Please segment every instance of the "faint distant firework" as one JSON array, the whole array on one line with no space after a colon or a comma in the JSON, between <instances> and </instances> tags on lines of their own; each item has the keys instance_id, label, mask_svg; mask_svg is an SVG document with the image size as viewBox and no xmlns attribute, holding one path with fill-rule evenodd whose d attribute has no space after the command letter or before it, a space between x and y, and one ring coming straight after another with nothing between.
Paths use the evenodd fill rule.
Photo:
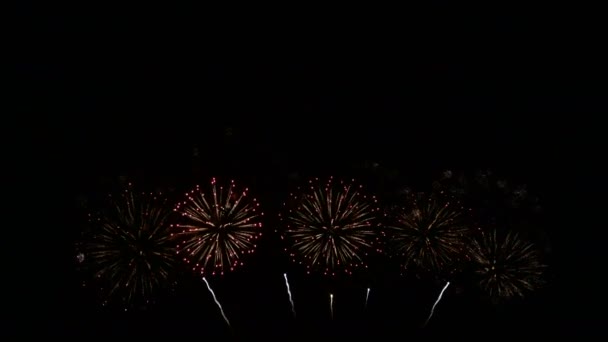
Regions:
<instances>
[{"instance_id":1,"label":"faint distant firework","mask_svg":"<svg viewBox=\"0 0 608 342\"><path fill-rule=\"evenodd\" d=\"M504 299L515 297L522 297L528 292L534 290L543 284L542 277L545 266L541 261L540 254L533 244L522 239L517 233L509 232L501 235L495 230L488 232L482 232L480 237L474 240L472 246L472 259L475 266L475 272L479 278L479 283L482 289L486 291L493 300Z\"/></svg>"},{"instance_id":2,"label":"faint distant firework","mask_svg":"<svg viewBox=\"0 0 608 342\"><path fill-rule=\"evenodd\" d=\"M169 279L175 260L174 246L170 240L169 223L173 211L161 193L134 192L130 183L127 189L117 195L109 195L108 206L98 212L89 215L89 229L85 231L83 239L79 244L76 258L86 271L90 271L101 292L104 305L118 300L126 309L134 306L141 307L153 301L157 290L162 287L169 285Z\"/></svg>"},{"instance_id":3,"label":"faint distant firework","mask_svg":"<svg viewBox=\"0 0 608 342\"><path fill-rule=\"evenodd\" d=\"M194 189L186 194L186 200L178 204L174 210L183 216L181 222L175 225L176 232L172 235L178 240L177 253L195 272L199 272L203 275L207 274L214 275L218 274L222 275L227 271L232 271L235 267L243 265L242 259L244 255L252 253L256 247L256 241L262 234L262 225L261 221L263 214L259 209L259 204L256 199L248 196L248 189L238 190L233 180L226 186L219 186L213 177L209 189L203 189L197 185Z\"/></svg>"},{"instance_id":4,"label":"faint distant firework","mask_svg":"<svg viewBox=\"0 0 608 342\"><path fill-rule=\"evenodd\" d=\"M448 196L441 193L432 195L418 194L408 194L405 203L389 214L388 239L391 247L391 254L403 258L403 265L404 269L412 268L416 271L440 273L445 271L451 274L457 263L467 257L467 240L470 230L466 220L467 211L460 203Z\"/></svg>"},{"instance_id":5,"label":"faint distant firework","mask_svg":"<svg viewBox=\"0 0 608 342\"><path fill-rule=\"evenodd\" d=\"M337 271L351 274L356 268L368 268L364 260L366 255L374 249L375 244L379 239L379 224L376 217L379 211L376 197L363 194L361 185L354 185L354 179L350 182L337 181L330 177L327 182L322 182L317 178L310 180L308 186L290 194L289 200L285 203L286 211L280 218L284 225L282 239L286 240L291 248L289 253L291 260L305 265L308 273L316 269L327 275L335 275Z\"/></svg>"},{"instance_id":6,"label":"faint distant firework","mask_svg":"<svg viewBox=\"0 0 608 342\"><path fill-rule=\"evenodd\" d=\"M515 212L525 213L528 215L542 212L541 202L540 198L529 192L528 187L524 184L519 184L501 176L491 170L479 170L474 173L462 172L453 172L447 169L434 183L435 189L440 189L455 196L476 208L476 215L483 216L489 220L502 222L513 219Z\"/></svg>"}]
</instances>

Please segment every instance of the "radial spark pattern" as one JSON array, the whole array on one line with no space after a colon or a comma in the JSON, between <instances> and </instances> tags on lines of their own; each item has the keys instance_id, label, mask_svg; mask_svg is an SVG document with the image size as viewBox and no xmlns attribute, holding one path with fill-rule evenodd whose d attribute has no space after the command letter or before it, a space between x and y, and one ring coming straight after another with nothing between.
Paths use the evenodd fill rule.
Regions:
<instances>
[{"instance_id":1,"label":"radial spark pattern","mask_svg":"<svg viewBox=\"0 0 608 342\"><path fill-rule=\"evenodd\" d=\"M97 213L89 215L90 229L86 231L77 254L77 261L82 264L84 269L92 272L96 283L100 287L104 305L116 298L127 308L135 305L140 306L153 301L153 296L158 288L168 284L168 279L175 260L175 251L170 239L169 222L172 211L162 194L146 193L135 193L130 187L117 196L109 196L109 206Z\"/></svg>"},{"instance_id":2,"label":"radial spark pattern","mask_svg":"<svg viewBox=\"0 0 608 342\"><path fill-rule=\"evenodd\" d=\"M456 262L466 255L466 240L469 230L465 222L465 209L457 202L440 194L429 196L419 194L408 196L406 204L391 214L389 229L389 240L391 244L393 253L404 258L404 268L414 268L418 271L440 272L445 270L451 272Z\"/></svg>"},{"instance_id":3,"label":"radial spark pattern","mask_svg":"<svg viewBox=\"0 0 608 342\"><path fill-rule=\"evenodd\" d=\"M256 246L255 242L262 234L261 230L262 226L261 219L263 215L259 210L259 205L255 199L248 196L248 189L238 191L233 180L227 187L218 186L214 177L210 189L206 192L198 186L186 194L187 198L184 202L178 204L175 210L183 216L183 222L177 225L178 253L194 270L203 274L221 274L243 264L242 257L246 254L252 253Z\"/></svg>"},{"instance_id":4,"label":"radial spark pattern","mask_svg":"<svg viewBox=\"0 0 608 342\"><path fill-rule=\"evenodd\" d=\"M472 247L472 255L476 268L476 274L480 277L479 284L494 299L502 298L523 297L526 292L536 289L542 282L542 273L545 267L541 262L539 253L533 244L522 239L515 233L509 232L501 236L498 231L494 230L488 233L483 233L479 239L474 240Z\"/></svg>"},{"instance_id":5,"label":"radial spark pattern","mask_svg":"<svg viewBox=\"0 0 608 342\"><path fill-rule=\"evenodd\" d=\"M290 256L293 261L306 264L308 272L316 268L321 270L326 274L335 275L338 269L350 274L356 268L361 267L365 268L364 257L372 248L373 244L378 238L378 225L375 221L378 210L376 197L361 194L362 186L357 186L347 182L338 182L330 178L325 184L316 178L308 182L308 186L291 194L286 206L286 213L281 218L285 226L283 237L291 247Z\"/></svg>"}]
</instances>

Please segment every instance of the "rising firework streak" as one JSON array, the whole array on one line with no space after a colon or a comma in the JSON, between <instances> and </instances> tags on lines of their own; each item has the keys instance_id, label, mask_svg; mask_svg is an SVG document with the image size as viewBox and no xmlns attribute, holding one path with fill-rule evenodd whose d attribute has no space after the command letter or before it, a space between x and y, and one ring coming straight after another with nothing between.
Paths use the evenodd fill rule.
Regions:
<instances>
[{"instance_id":1,"label":"rising firework streak","mask_svg":"<svg viewBox=\"0 0 608 342\"><path fill-rule=\"evenodd\" d=\"M438 297L431 310L430 314L424 324L423 327L425 327L428 323L433 315L435 308L440 301L444 292L448 287L450 283L448 281L440 293Z\"/></svg>"},{"instance_id":2,"label":"rising firework streak","mask_svg":"<svg viewBox=\"0 0 608 342\"><path fill-rule=\"evenodd\" d=\"M220 303L217 299L213 291L205 277L202 278L206 285L220 311L223 318L228 326L230 327L230 323L224 312L222 307Z\"/></svg>"},{"instance_id":3,"label":"rising firework streak","mask_svg":"<svg viewBox=\"0 0 608 342\"><path fill-rule=\"evenodd\" d=\"M284 277L287 289L287 291L291 307L292 315L293 313L294 318L296 317L296 313L294 303L292 297L291 290L290 292L290 287L286 273L284 273Z\"/></svg>"},{"instance_id":4,"label":"rising firework streak","mask_svg":"<svg viewBox=\"0 0 608 342\"><path fill-rule=\"evenodd\" d=\"M330 316L333 321L333 294L330 294Z\"/></svg>"}]
</instances>

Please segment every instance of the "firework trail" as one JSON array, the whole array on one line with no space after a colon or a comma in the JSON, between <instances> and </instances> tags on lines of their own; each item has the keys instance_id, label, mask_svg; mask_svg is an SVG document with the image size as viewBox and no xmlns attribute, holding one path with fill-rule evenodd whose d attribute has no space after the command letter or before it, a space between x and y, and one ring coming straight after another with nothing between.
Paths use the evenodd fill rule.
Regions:
<instances>
[{"instance_id":1,"label":"firework trail","mask_svg":"<svg viewBox=\"0 0 608 342\"><path fill-rule=\"evenodd\" d=\"M292 296L290 289L290 287L286 273L284 273L285 284L286 284L288 294L292 312L295 319L296 315L295 306L293 301Z\"/></svg>"},{"instance_id":2,"label":"firework trail","mask_svg":"<svg viewBox=\"0 0 608 342\"><path fill-rule=\"evenodd\" d=\"M223 318L228 326L229 327L231 327L230 323L224 312L222 307L220 303L217 299L214 292L210 286L208 282L204 276L203 278L202 278L206 285L214 300L220 311Z\"/></svg>"},{"instance_id":3,"label":"firework trail","mask_svg":"<svg viewBox=\"0 0 608 342\"><path fill-rule=\"evenodd\" d=\"M433 315L435 308L440 301L444 292L448 287L450 283L448 281L440 293L438 297L431 310L430 314L424 324L423 327L425 327L428 323Z\"/></svg>"},{"instance_id":4,"label":"firework trail","mask_svg":"<svg viewBox=\"0 0 608 342\"><path fill-rule=\"evenodd\" d=\"M365 309L367 309L368 302L370 290L370 288L367 288L366 296L365 301Z\"/></svg>"},{"instance_id":5,"label":"firework trail","mask_svg":"<svg viewBox=\"0 0 608 342\"><path fill-rule=\"evenodd\" d=\"M330 294L330 316L333 321L333 294Z\"/></svg>"}]
</instances>

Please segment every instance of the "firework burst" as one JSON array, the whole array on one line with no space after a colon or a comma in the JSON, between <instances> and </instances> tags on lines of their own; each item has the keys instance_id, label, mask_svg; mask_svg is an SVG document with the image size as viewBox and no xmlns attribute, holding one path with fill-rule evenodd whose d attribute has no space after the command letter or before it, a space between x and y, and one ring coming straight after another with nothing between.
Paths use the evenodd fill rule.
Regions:
<instances>
[{"instance_id":1,"label":"firework burst","mask_svg":"<svg viewBox=\"0 0 608 342\"><path fill-rule=\"evenodd\" d=\"M452 270L457 261L466 255L466 240L469 230L468 226L464 223L465 209L457 202L444 197L441 193L430 196L420 195L410 195L406 205L400 208L390 215L390 223L388 227L389 235L389 240L393 248L393 254L404 257L403 267L407 269L412 267L420 271L439 272L446 270Z\"/></svg>"},{"instance_id":2,"label":"firework burst","mask_svg":"<svg viewBox=\"0 0 608 342\"><path fill-rule=\"evenodd\" d=\"M522 297L529 291L536 289L542 282L542 274L545 266L541 262L539 253L533 244L524 240L516 233L511 232L501 235L495 230L488 233L482 233L480 238L474 240L472 246L472 259L476 267L475 272L479 277L479 284L488 294L493 299L503 298Z\"/></svg>"},{"instance_id":3,"label":"firework burst","mask_svg":"<svg viewBox=\"0 0 608 342\"><path fill-rule=\"evenodd\" d=\"M87 270L91 271L102 292L104 305L113 299L120 299L126 308L136 305L138 306L150 303L157 288L167 285L171 269L174 265L174 247L170 240L169 221L173 211L162 194L148 193L134 193L130 183L128 188L117 196L109 196L109 205L106 209L94 214L89 214L90 229L86 232L77 254L77 261Z\"/></svg>"},{"instance_id":4,"label":"firework burst","mask_svg":"<svg viewBox=\"0 0 608 342\"><path fill-rule=\"evenodd\" d=\"M187 200L178 204L174 210L182 215L183 222L176 225L178 232L174 235L179 242L177 247L178 253L193 270L204 274L208 273L212 275L221 274L243 264L242 259L243 255L252 253L256 247L255 241L262 235L261 231L262 225L260 221L263 214L259 210L259 204L255 199L248 196L248 189L238 191L233 180L227 187L218 186L214 177L209 192L205 192L198 186L186 194Z\"/></svg>"},{"instance_id":5,"label":"firework burst","mask_svg":"<svg viewBox=\"0 0 608 342\"><path fill-rule=\"evenodd\" d=\"M367 196L361 193L362 186L358 186L345 182L336 182L330 177L327 183L323 183L317 178L309 181L308 187L290 195L290 201L285 204L288 212L280 218L285 224L282 238L287 240L293 249L290 256L295 263L301 257L300 263L306 263L308 273L313 269L321 269L325 275L335 275L338 268L351 275L354 268L366 268L363 258L373 247L374 242L378 239L378 225L375 221L378 210L377 201L374 196Z\"/></svg>"}]
</instances>

